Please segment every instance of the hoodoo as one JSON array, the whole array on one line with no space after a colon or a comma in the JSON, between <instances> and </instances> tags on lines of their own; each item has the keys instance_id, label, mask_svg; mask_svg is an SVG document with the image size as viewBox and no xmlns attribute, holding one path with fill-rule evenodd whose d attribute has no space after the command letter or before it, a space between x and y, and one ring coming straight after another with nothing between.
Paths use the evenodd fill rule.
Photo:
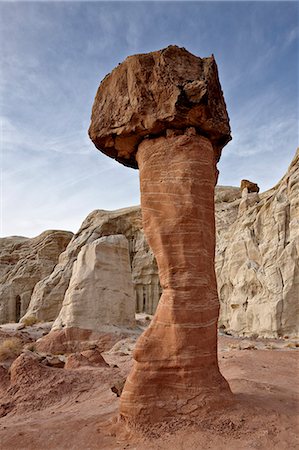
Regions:
<instances>
[{"instance_id":1,"label":"hoodoo","mask_svg":"<svg viewBox=\"0 0 299 450\"><path fill-rule=\"evenodd\" d=\"M217 66L213 56L206 58L196 57L183 48L171 46L159 51L131 56L106 76L100 85L94 102L89 135L98 149L122 163L133 168L139 168L143 227L148 242L156 256L163 293L151 324L138 340L134 354L134 366L127 380L121 397L120 414L129 424L138 425L187 416L198 416L206 408L216 407L229 397L230 392L228 384L219 371L217 359L217 324L219 309L214 266L215 239L214 190L218 174L216 165L225 144L231 139L229 121L217 71Z\"/></svg>"}]
</instances>

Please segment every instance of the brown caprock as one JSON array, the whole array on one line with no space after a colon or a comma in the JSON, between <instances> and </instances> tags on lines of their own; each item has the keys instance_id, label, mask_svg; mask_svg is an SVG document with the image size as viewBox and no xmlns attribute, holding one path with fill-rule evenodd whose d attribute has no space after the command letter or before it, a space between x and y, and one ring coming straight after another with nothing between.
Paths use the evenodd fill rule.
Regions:
<instances>
[{"instance_id":1,"label":"brown caprock","mask_svg":"<svg viewBox=\"0 0 299 450\"><path fill-rule=\"evenodd\" d=\"M98 90L93 107L89 135L99 150L128 166L139 168L142 212L144 232L157 260L163 293L151 324L138 340L134 354L134 366L125 384L120 403L120 414L129 424L136 426L182 417L194 417L209 409L222 405L230 396L229 386L219 371L217 359L217 325L219 306L214 266L215 236L214 203L214 189L218 173L216 165L224 145L231 139L228 114L219 81L216 63L213 56L206 58L196 57L183 48L171 45L165 49L151 53L131 56L104 78Z\"/></svg>"}]
</instances>

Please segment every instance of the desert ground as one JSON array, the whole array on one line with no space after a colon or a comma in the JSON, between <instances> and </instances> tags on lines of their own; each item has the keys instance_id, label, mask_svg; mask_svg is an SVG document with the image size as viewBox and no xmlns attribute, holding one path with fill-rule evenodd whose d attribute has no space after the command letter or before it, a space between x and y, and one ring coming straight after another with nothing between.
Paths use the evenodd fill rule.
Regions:
<instances>
[{"instance_id":1,"label":"desert ground","mask_svg":"<svg viewBox=\"0 0 299 450\"><path fill-rule=\"evenodd\" d=\"M137 336L123 339L102 355L107 364L95 363L88 365L64 364L71 356L43 354L37 352L34 346L35 340L48 332L50 324L28 326L18 330L20 324L7 324L0 327L0 342L12 337L20 339L24 345L23 352L17 359L2 363L0 382L0 448L4 450L33 450L43 448L60 450L73 449L110 449L211 449L215 450L228 449L232 450L249 449L297 449L299 444L296 438L298 426L298 344L294 340L274 339L244 339L223 335L219 335L219 363L221 371L228 381L234 396L233 403L216 414L212 411L192 423L179 423L161 424L144 433L128 431L118 419L119 394L122 384L132 365L132 352ZM85 342L86 348L91 348L93 352L97 351L97 342ZM147 320L139 319L141 332Z\"/></svg>"}]
</instances>

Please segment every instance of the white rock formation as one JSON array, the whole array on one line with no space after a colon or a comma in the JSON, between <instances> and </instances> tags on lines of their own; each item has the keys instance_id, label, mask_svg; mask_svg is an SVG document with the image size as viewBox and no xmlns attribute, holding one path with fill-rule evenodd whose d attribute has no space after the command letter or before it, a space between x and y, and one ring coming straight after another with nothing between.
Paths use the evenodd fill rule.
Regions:
<instances>
[{"instance_id":1,"label":"white rock formation","mask_svg":"<svg viewBox=\"0 0 299 450\"><path fill-rule=\"evenodd\" d=\"M88 215L64 252L60 256L59 261L53 272L37 284L33 292L28 310L25 316L33 316L42 321L51 321L56 319L60 311L65 294L71 278L73 265L82 247L105 235L123 234L128 239L133 281L137 300L138 310L144 310L150 314L154 312L159 300L161 291L156 262L142 232L140 207L136 206L113 211L96 210Z\"/></svg>"},{"instance_id":2,"label":"white rock formation","mask_svg":"<svg viewBox=\"0 0 299 450\"><path fill-rule=\"evenodd\" d=\"M299 149L286 174L276 186L263 194L253 193L249 195L245 188L242 193L242 198L229 203L225 209L222 204L218 204L217 221L218 237L216 259L216 270L221 307L219 326L223 328L230 333L238 335L256 335L266 337L293 336L298 335L299 301Z\"/></svg>"},{"instance_id":3,"label":"white rock formation","mask_svg":"<svg viewBox=\"0 0 299 450\"><path fill-rule=\"evenodd\" d=\"M34 290L26 316L34 316L39 320L48 321L52 321L56 319L60 311L65 294L71 278L73 265L77 258L82 247L105 235L124 234L127 238L131 247L134 237L135 232L140 229L141 218L139 206L115 211L110 211L96 210L89 214L82 224L79 230L74 236L72 240L64 252L60 255L58 263L52 273L36 285Z\"/></svg>"},{"instance_id":4,"label":"white rock formation","mask_svg":"<svg viewBox=\"0 0 299 450\"><path fill-rule=\"evenodd\" d=\"M65 249L72 237L74 233L63 231L56 231L50 230L42 233L38 236L34 238L29 238L14 236L0 239L0 323L14 322L19 320L25 313L28 307L33 289L37 282L50 274L57 263L59 255Z\"/></svg>"},{"instance_id":5,"label":"white rock formation","mask_svg":"<svg viewBox=\"0 0 299 450\"><path fill-rule=\"evenodd\" d=\"M216 253L216 271L221 307L219 326L228 333L239 335L256 335L268 337L291 336L298 334L299 275L298 261L299 247L299 157L298 151L287 173L275 187L264 193L248 193L245 188L241 194L240 188L217 186L215 196L217 240ZM59 262L52 273L37 283L34 289L26 316L35 316L38 320L51 321L57 318L71 278L73 266L82 247L104 236L122 234L128 239L132 275L136 299L136 311L153 314L158 303L161 291L156 262L142 232L141 215L139 206L110 212L99 210L92 212L85 220L65 251L60 255ZM6 263L0 257L0 274ZM24 304L30 300L30 291ZM26 293L25 284L20 291Z\"/></svg>"},{"instance_id":6,"label":"white rock formation","mask_svg":"<svg viewBox=\"0 0 299 450\"><path fill-rule=\"evenodd\" d=\"M136 232L132 248L132 273L136 299L136 313L145 312L150 315L154 314L160 298L162 291L159 280L157 264L154 256L145 239L143 232L141 230Z\"/></svg>"},{"instance_id":7,"label":"white rock formation","mask_svg":"<svg viewBox=\"0 0 299 450\"><path fill-rule=\"evenodd\" d=\"M70 283L65 295L61 310L53 326L52 330L63 328L78 328L99 331L114 326L132 327L135 323L135 297L132 280L128 241L124 235L113 235L100 238L82 247L73 268Z\"/></svg>"}]
</instances>

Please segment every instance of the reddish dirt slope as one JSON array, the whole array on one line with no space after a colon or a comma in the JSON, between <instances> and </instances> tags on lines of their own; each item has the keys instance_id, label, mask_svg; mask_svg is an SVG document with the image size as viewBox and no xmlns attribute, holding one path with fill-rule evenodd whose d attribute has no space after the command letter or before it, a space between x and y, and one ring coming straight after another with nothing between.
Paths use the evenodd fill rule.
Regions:
<instances>
[{"instance_id":1,"label":"reddish dirt slope","mask_svg":"<svg viewBox=\"0 0 299 450\"><path fill-rule=\"evenodd\" d=\"M103 354L110 367L87 367L71 370L61 369L44 366L29 354L21 356L12 366L10 386L6 371L0 371L0 446L1 450L32 450L44 448L61 450L116 449L136 449L140 450L167 449L184 449L242 450L246 449L285 450L299 448L295 438L298 431L298 360L296 350L281 344L249 343L221 336L219 358L222 373L228 380L236 399L236 405L216 416L211 411L208 416L198 418L198 423L174 432L178 427L177 423L164 427L157 427L143 437L127 433L116 421L119 399L111 390L111 386L119 380L120 374L128 372L131 362L130 352L126 352L123 345L121 351ZM262 349L239 349L254 346ZM275 349L265 349L271 346Z\"/></svg>"}]
</instances>

